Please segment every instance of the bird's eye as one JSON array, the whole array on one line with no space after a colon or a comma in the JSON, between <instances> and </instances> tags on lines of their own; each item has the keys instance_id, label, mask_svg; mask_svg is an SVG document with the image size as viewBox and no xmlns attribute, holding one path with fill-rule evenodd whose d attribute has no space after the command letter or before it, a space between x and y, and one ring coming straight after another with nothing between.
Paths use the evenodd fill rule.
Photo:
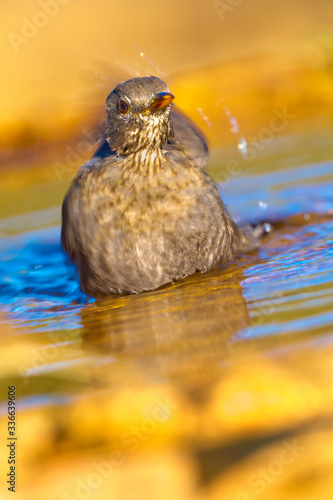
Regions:
<instances>
[{"instance_id":1,"label":"bird's eye","mask_svg":"<svg viewBox=\"0 0 333 500\"><path fill-rule=\"evenodd\" d=\"M129 107L127 103L123 100L120 100L118 104L118 107L120 114L124 115L128 113L129 109Z\"/></svg>"}]
</instances>

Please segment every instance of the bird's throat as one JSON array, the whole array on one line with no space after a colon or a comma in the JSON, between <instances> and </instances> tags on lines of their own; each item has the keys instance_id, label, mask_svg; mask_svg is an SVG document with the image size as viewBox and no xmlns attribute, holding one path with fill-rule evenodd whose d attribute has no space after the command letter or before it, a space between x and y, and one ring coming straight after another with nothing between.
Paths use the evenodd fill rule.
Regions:
<instances>
[{"instance_id":1,"label":"bird's throat","mask_svg":"<svg viewBox=\"0 0 333 500\"><path fill-rule=\"evenodd\" d=\"M155 147L153 148L145 148L138 151L132 154L128 159L133 166L133 169L145 175L153 175L162 170L165 159L160 148Z\"/></svg>"}]
</instances>

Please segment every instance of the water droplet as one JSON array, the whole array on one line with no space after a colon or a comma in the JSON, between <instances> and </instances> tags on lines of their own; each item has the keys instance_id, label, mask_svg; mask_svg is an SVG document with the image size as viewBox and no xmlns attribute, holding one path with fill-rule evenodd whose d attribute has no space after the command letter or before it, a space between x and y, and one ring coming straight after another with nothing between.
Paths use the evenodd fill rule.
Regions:
<instances>
[{"instance_id":1,"label":"water droplet","mask_svg":"<svg viewBox=\"0 0 333 500\"><path fill-rule=\"evenodd\" d=\"M197 110L202 118L207 124L210 128L212 125L207 115L206 116L202 108L200 107L198 107Z\"/></svg>"},{"instance_id":2,"label":"water droplet","mask_svg":"<svg viewBox=\"0 0 333 500\"><path fill-rule=\"evenodd\" d=\"M239 127L237 119L235 116L232 116L230 110L229 110L226 105L224 108L227 117L228 117L230 125L231 125L230 131L235 134L238 134L239 132Z\"/></svg>"},{"instance_id":3,"label":"water droplet","mask_svg":"<svg viewBox=\"0 0 333 500\"><path fill-rule=\"evenodd\" d=\"M262 200L261 199L258 203L259 207L263 209L267 209L267 202L266 202Z\"/></svg>"},{"instance_id":4,"label":"water droplet","mask_svg":"<svg viewBox=\"0 0 333 500\"><path fill-rule=\"evenodd\" d=\"M246 139L242 136L239 141L238 145L238 149L239 149L241 153L244 158L247 158L247 143Z\"/></svg>"}]
</instances>

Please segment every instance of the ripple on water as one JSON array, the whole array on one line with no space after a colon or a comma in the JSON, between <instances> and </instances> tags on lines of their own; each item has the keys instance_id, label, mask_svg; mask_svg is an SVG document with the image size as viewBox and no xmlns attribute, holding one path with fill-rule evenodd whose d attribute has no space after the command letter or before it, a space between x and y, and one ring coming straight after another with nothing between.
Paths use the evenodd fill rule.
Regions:
<instances>
[{"instance_id":1,"label":"ripple on water","mask_svg":"<svg viewBox=\"0 0 333 500\"><path fill-rule=\"evenodd\" d=\"M75 267L68 259L61 248L59 227L53 227L7 237L3 242L0 257L0 273L1 277L0 292L0 303L5 312L10 313L15 323L19 323L28 326L35 326L41 329L53 329L72 328L78 326L77 315L83 304L93 300L87 298L80 290Z\"/></svg>"},{"instance_id":2,"label":"ripple on water","mask_svg":"<svg viewBox=\"0 0 333 500\"><path fill-rule=\"evenodd\" d=\"M331 334L333 319L333 221L325 221L296 230L292 228L282 228L272 235L271 249L274 248L274 239L279 240L281 236L286 240L285 247L277 244L274 251L267 252L264 245L260 250L261 262L246 270L245 274L246 278L242 283L244 294L251 316L255 319L253 328L244 333L244 337L253 337L291 333L303 333L312 331L313 335L325 333ZM293 240L292 245L285 237L285 231L292 231Z\"/></svg>"}]
</instances>

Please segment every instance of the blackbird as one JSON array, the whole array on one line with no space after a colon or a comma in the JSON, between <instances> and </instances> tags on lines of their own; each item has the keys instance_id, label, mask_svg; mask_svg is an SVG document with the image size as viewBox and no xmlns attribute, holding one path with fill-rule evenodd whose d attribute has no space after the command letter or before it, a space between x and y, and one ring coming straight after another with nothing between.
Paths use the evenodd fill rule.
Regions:
<instances>
[{"instance_id":1,"label":"blackbird","mask_svg":"<svg viewBox=\"0 0 333 500\"><path fill-rule=\"evenodd\" d=\"M174 97L161 79L153 76L132 79L118 85L107 98L106 141L89 162L81 166L65 197L62 208L62 243L65 250L76 263L80 279L81 288L84 293L94 296L116 293L137 293L154 289L199 271L204 272L219 263L225 263L241 251L249 251L258 246L259 236L253 230L239 228L228 213L213 182L204 169L208 159L208 148L200 131L183 115L170 109Z\"/></svg>"}]
</instances>

